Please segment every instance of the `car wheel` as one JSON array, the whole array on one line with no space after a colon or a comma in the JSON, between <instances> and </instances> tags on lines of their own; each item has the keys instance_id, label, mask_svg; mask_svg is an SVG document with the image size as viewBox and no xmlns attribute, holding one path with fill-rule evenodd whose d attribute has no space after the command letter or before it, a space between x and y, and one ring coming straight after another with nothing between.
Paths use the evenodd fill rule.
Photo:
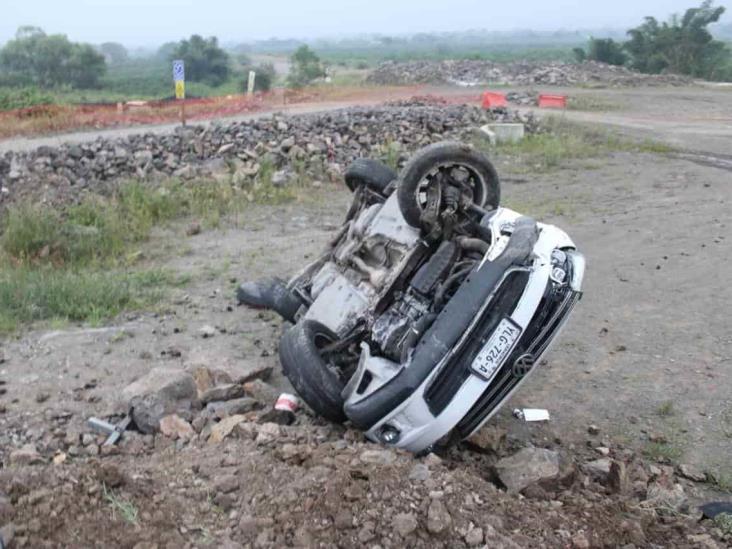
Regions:
<instances>
[{"instance_id":1,"label":"car wheel","mask_svg":"<svg viewBox=\"0 0 732 549\"><path fill-rule=\"evenodd\" d=\"M344 176L345 182L349 189L353 191L360 185L364 185L380 194L385 194L387 186L397 178L398 174L388 166L377 160L368 158L358 158L350 164Z\"/></svg>"},{"instance_id":2,"label":"car wheel","mask_svg":"<svg viewBox=\"0 0 732 549\"><path fill-rule=\"evenodd\" d=\"M475 205L488 209L495 209L500 203L500 184L495 168L485 155L464 144L455 142L439 142L424 148L416 153L401 172L397 192L400 210L406 221L414 227L425 227L424 213L431 208L439 208L442 194L441 186L447 185L455 187L462 197L466 197Z\"/></svg>"},{"instance_id":3,"label":"car wheel","mask_svg":"<svg viewBox=\"0 0 732 549\"><path fill-rule=\"evenodd\" d=\"M313 411L331 421L341 423L346 420L343 408L344 401L341 394L346 382L335 367L327 361L321 349L338 338L327 328L314 320L304 320L291 327L281 338L279 348L280 359L285 374L297 392Z\"/></svg>"}]
</instances>

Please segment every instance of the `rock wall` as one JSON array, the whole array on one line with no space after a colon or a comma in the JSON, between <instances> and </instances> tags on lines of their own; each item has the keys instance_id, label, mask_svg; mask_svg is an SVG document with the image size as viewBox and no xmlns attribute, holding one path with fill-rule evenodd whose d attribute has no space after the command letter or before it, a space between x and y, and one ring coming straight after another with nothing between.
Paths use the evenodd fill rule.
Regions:
<instances>
[{"instance_id":1,"label":"rock wall","mask_svg":"<svg viewBox=\"0 0 732 549\"><path fill-rule=\"evenodd\" d=\"M349 162L358 157L376 155L385 144L397 142L404 153L438 140L461 137L472 128L491 121L523 121L531 133L538 126L532 116L507 111L487 112L473 106L459 105L440 105L430 100L416 99L394 105L366 108L353 108L317 114L290 116L276 115L251 121L180 128L169 134L140 134L121 139L101 139L83 144L67 144L56 148L44 146L30 152L10 153L0 157L0 207L24 198L55 203L73 202L89 189L102 192L124 179L136 178L153 180L172 176L187 179L230 171L236 183L244 185L260 173L263 158L267 157L277 170L289 172L295 162L311 171L313 177L322 176L323 170L338 175ZM279 174L277 181L289 180Z\"/></svg>"}]
</instances>

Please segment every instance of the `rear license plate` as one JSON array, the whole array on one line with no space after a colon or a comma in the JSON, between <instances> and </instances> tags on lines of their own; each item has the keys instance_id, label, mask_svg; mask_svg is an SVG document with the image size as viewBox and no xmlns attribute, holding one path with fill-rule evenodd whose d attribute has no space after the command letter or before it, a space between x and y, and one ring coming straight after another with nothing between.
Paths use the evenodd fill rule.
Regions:
<instances>
[{"instance_id":1,"label":"rear license plate","mask_svg":"<svg viewBox=\"0 0 732 549\"><path fill-rule=\"evenodd\" d=\"M510 353L521 334L521 328L514 322L508 318L504 318L500 323L471 365L472 373L488 381Z\"/></svg>"}]
</instances>

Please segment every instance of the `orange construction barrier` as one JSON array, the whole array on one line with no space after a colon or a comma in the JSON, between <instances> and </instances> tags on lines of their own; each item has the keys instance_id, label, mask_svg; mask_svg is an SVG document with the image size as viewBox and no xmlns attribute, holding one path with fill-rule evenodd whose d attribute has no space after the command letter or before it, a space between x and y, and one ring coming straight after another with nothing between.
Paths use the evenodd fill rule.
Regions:
<instances>
[{"instance_id":1,"label":"orange construction barrier","mask_svg":"<svg viewBox=\"0 0 732 549\"><path fill-rule=\"evenodd\" d=\"M486 91L482 96L482 107L485 109L489 109L501 107L507 107L508 105L505 94L490 92Z\"/></svg>"},{"instance_id":2,"label":"orange construction barrier","mask_svg":"<svg viewBox=\"0 0 732 549\"><path fill-rule=\"evenodd\" d=\"M549 95L543 94L538 96L538 108L566 108L567 102L567 97L560 95Z\"/></svg>"}]
</instances>

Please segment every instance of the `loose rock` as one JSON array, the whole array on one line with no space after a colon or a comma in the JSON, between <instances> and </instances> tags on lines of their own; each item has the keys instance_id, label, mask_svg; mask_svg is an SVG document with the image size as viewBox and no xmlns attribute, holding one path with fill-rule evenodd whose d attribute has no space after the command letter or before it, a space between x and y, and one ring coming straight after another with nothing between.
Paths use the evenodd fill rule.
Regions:
<instances>
[{"instance_id":1,"label":"loose rock","mask_svg":"<svg viewBox=\"0 0 732 549\"><path fill-rule=\"evenodd\" d=\"M418 526L418 522L416 516L412 513L400 513L395 516L392 522L392 526L402 538L406 538L416 530Z\"/></svg>"},{"instance_id":2,"label":"loose rock","mask_svg":"<svg viewBox=\"0 0 732 549\"><path fill-rule=\"evenodd\" d=\"M249 397L245 397L223 402L212 402L208 404L207 409L214 414L217 418L222 419L234 415L238 415L245 414L255 409L258 405L257 401Z\"/></svg>"},{"instance_id":3,"label":"loose rock","mask_svg":"<svg viewBox=\"0 0 732 549\"><path fill-rule=\"evenodd\" d=\"M153 433L159 430L161 420L164 416L177 413L186 414L198 406L196 383L191 375L185 371L167 368L155 368L145 376L127 386L122 392L122 400L126 409L132 409L132 418L138 429L144 433Z\"/></svg>"},{"instance_id":4,"label":"loose rock","mask_svg":"<svg viewBox=\"0 0 732 549\"><path fill-rule=\"evenodd\" d=\"M22 466L43 464L44 460L43 457L39 454L34 444L27 444L19 449L11 452L9 456L9 466Z\"/></svg>"},{"instance_id":5,"label":"loose rock","mask_svg":"<svg viewBox=\"0 0 732 549\"><path fill-rule=\"evenodd\" d=\"M539 448L530 447L523 449L514 455L503 458L496 463L496 470L499 478L509 492L519 492L529 485L545 479L555 478L559 473L559 454L555 451Z\"/></svg>"},{"instance_id":6,"label":"loose rock","mask_svg":"<svg viewBox=\"0 0 732 549\"><path fill-rule=\"evenodd\" d=\"M593 479L601 481L605 481L610 471L612 460L609 458L601 458L584 464L583 468Z\"/></svg>"},{"instance_id":7,"label":"loose rock","mask_svg":"<svg viewBox=\"0 0 732 549\"><path fill-rule=\"evenodd\" d=\"M451 526L452 522L452 518L444 504L440 499L432 499L428 508L427 523L427 530L433 534L440 534L448 530Z\"/></svg>"},{"instance_id":8,"label":"loose rock","mask_svg":"<svg viewBox=\"0 0 732 549\"><path fill-rule=\"evenodd\" d=\"M243 386L236 384L227 384L214 387L202 393L200 397L201 402L204 404L215 401L226 401L242 397L245 393Z\"/></svg>"},{"instance_id":9,"label":"loose rock","mask_svg":"<svg viewBox=\"0 0 732 549\"><path fill-rule=\"evenodd\" d=\"M688 464L682 464L678 466L679 475L689 480L697 482L702 482L706 481L706 474L699 470L693 466Z\"/></svg>"},{"instance_id":10,"label":"loose rock","mask_svg":"<svg viewBox=\"0 0 732 549\"><path fill-rule=\"evenodd\" d=\"M225 418L213 426L208 441L211 443L218 443L222 441L231 434L235 427L240 423L244 422L247 418L243 415L236 415Z\"/></svg>"},{"instance_id":11,"label":"loose rock","mask_svg":"<svg viewBox=\"0 0 732 549\"><path fill-rule=\"evenodd\" d=\"M190 424L179 416L175 414L171 414L160 419L160 431L163 435L174 439L189 440L195 437L195 432Z\"/></svg>"},{"instance_id":12,"label":"loose rock","mask_svg":"<svg viewBox=\"0 0 732 549\"><path fill-rule=\"evenodd\" d=\"M507 432L499 426L492 424L487 424L476 433L467 439L468 443L482 450L497 453L505 440Z\"/></svg>"}]
</instances>

